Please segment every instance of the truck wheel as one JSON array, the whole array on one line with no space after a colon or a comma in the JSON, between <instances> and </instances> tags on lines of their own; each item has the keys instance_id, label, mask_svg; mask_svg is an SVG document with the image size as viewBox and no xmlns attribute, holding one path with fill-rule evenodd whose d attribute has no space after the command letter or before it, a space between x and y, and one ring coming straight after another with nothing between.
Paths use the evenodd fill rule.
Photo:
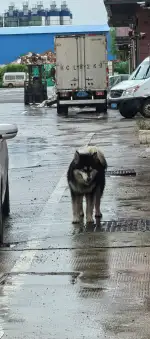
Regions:
<instances>
[{"instance_id":1,"label":"truck wheel","mask_svg":"<svg viewBox=\"0 0 150 339\"><path fill-rule=\"evenodd\" d=\"M25 105L29 105L29 96L26 94L24 94L24 103Z\"/></svg>"},{"instance_id":2,"label":"truck wheel","mask_svg":"<svg viewBox=\"0 0 150 339\"><path fill-rule=\"evenodd\" d=\"M103 108L103 111L106 115L107 113L107 103L106 103Z\"/></svg>"},{"instance_id":3,"label":"truck wheel","mask_svg":"<svg viewBox=\"0 0 150 339\"><path fill-rule=\"evenodd\" d=\"M44 100L47 100L48 98L46 90L44 93Z\"/></svg>"},{"instance_id":4,"label":"truck wheel","mask_svg":"<svg viewBox=\"0 0 150 339\"><path fill-rule=\"evenodd\" d=\"M8 217L10 212L10 207L9 192L9 182L8 177L7 175L7 180L6 189L4 201L2 208L3 214L4 217Z\"/></svg>"},{"instance_id":5,"label":"truck wheel","mask_svg":"<svg viewBox=\"0 0 150 339\"><path fill-rule=\"evenodd\" d=\"M143 116L146 118L150 118L150 99L146 99L148 100L145 100L141 108L141 111L140 112L142 115Z\"/></svg>"},{"instance_id":6,"label":"truck wheel","mask_svg":"<svg viewBox=\"0 0 150 339\"><path fill-rule=\"evenodd\" d=\"M96 108L96 112L99 113L107 113L107 104L105 105L97 105Z\"/></svg>"},{"instance_id":7,"label":"truck wheel","mask_svg":"<svg viewBox=\"0 0 150 339\"><path fill-rule=\"evenodd\" d=\"M96 113L101 113L101 105L97 105L96 108Z\"/></svg>"},{"instance_id":8,"label":"truck wheel","mask_svg":"<svg viewBox=\"0 0 150 339\"><path fill-rule=\"evenodd\" d=\"M29 105L29 102L25 100L24 105L25 103L25 106Z\"/></svg>"},{"instance_id":9,"label":"truck wheel","mask_svg":"<svg viewBox=\"0 0 150 339\"><path fill-rule=\"evenodd\" d=\"M57 106L57 114L60 115L64 115L62 114L68 115L68 106L62 105L64 106L58 105Z\"/></svg>"},{"instance_id":10,"label":"truck wheel","mask_svg":"<svg viewBox=\"0 0 150 339\"><path fill-rule=\"evenodd\" d=\"M120 103L119 107L119 111L121 115L125 118L130 119L134 117L135 117L135 116L137 113L137 109L134 107L132 107L131 103L127 102L129 101L125 101L121 103Z\"/></svg>"}]
</instances>

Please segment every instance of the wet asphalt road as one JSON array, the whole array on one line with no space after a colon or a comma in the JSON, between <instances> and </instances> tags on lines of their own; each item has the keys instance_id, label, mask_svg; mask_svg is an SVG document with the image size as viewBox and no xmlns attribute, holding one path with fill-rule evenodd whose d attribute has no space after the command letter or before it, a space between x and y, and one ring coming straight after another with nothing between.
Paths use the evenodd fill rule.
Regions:
<instances>
[{"instance_id":1,"label":"wet asphalt road","mask_svg":"<svg viewBox=\"0 0 150 339\"><path fill-rule=\"evenodd\" d=\"M149 315L150 307L150 231L150 175L149 171L150 159L143 157L144 146L139 145L135 119L130 121L122 119L118 112L110 111L108 117L98 116L93 112L78 114L72 111L68 118L58 118L55 109L44 109L24 108L22 90L0 90L0 111L1 123L17 123L19 130L18 137L8 142L10 161L10 169L9 173L10 183L11 215L5 226L5 246L0 251L0 338L19 339L36 338L51 339L96 339L148 339L150 331ZM70 198L66 180L66 171L76 147L87 144L100 146L104 152L109 166L109 170L123 169L135 169L137 176L131 177L107 176L106 190L102 202L103 219L101 224L93 227L73 226L71 222L72 216Z\"/></svg>"}]
</instances>

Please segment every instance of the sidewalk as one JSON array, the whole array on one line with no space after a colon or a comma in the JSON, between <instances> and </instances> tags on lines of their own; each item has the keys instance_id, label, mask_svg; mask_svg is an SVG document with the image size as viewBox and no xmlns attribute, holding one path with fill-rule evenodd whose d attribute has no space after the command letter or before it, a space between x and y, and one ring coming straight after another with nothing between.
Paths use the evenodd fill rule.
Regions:
<instances>
[{"instance_id":1,"label":"sidewalk","mask_svg":"<svg viewBox=\"0 0 150 339\"><path fill-rule=\"evenodd\" d=\"M19 232L23 232L25 240L28 232L29 240L24 244L20 242L10 249L0 250L5 259L2 267L6 276L0 291L0 324L4 331L3 339L98 339L148 339L150 334L149 312L150 308L150 173L150 159L140 157L146 146L140 146L135 128L135 121L121 120L113 111L108 120L96 119L91 121L89 117L68 118L59 120L50 113L49 119L53 119L53 130L55 122L58 130L54 140L50 139L47 147L49 151L44 160L44 169L45 177L59 174L57 184L51 193L41 213L28 227L25 223L21 226L13 225L12 236L17 238ZM136 170L136 176L107 176L106 188L102 202L103 219L101 225L86 228L82 225L72 225L72 216L70 196L66 181L65 172L75 148L85 140L86 135L91 135L90 144L99 145L104 152L109 166L108 170L131 169ZM9 257L20 256L15 265L8 270ZM43 168L38 167L38 171L43 175ZM14 187L17 185L14 179ZM51 189L47 185L47 190Z\"/></svg>"}]
</instances>

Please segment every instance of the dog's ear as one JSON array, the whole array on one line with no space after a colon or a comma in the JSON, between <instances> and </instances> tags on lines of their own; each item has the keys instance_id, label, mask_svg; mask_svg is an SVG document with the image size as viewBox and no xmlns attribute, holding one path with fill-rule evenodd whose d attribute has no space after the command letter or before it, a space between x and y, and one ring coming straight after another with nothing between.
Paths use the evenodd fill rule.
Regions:
<instances>
[{"instance_id":1,"label":"dog's ear","mask_svg":"<svg viewBox=\"0 0 150 339\"><path fill-rule=\"evenodd\" d=\"M97 161L98 160L98 156L97 152L94 152L92 155L93 159Z\"/></svg>"},{"instance_id":2,"label":"dog's ear","mask_svg":"<svg viewBox=\"0 0 150 339\"><path fill-rule=\"evenodd\" d=\"M76 151L74 157L74 161L77 165L79 163L80 155L78 151Z\"/></svg>"}]
</instances>

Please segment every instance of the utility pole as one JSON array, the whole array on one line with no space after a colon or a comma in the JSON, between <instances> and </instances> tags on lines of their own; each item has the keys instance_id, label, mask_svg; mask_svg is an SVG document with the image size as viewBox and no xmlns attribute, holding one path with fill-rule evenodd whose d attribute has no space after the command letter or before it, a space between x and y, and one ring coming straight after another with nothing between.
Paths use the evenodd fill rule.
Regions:
<instances>
[{"instance_id":1,"label":"utility pole","mask_svg":"<svg viewBox=\"0 0 150 339\"><path fill-rule=\"evenodd\" d=\"M129 69L129 74L131 74L132 67L131 62L131 44L129 44L128 47L128 52L129 50L128 55Z\"/></svg>"},{"instance_id":2,"label":"utility pole","mask_svg":"<svg viewBox=\"0 0 150 339\"><path fill-rule=\"evenodd\" d=\"M135 20L134 30L135 38L135 67L137 67L139 63L139 36L140 38L139 34L138 21L138 17L136 17Z\"/></svg>"},{"instance_id":3,"label":"utility pole","mask_svg":"<svg viewBox=\"0 0 150 339\"><path fill-rule=\"evenodd\" d=\"M138 18L136 18L135 22L136 23L132 25L132 29L130 30L128 34L130 39L131 51L132 66L132 70L136 68L138 66L139 62L139 41L145 38L146 34L143 32L139 32L138 29Z\"/></svg>"},{"instance_id":4,"label":"utility pole","mask_svg":"<svg viewBox=\"0 0 150 339\"><path fill-rule=\"evenodd\" d=\"M131 50L132 60L133 60L132 65L133 69L135 69L139 63L139 45L138 41L139 36L138 27L138 17L136 16L133 20L133 24L130 25L131 31L129 31L129 34L131 46Z\"/></svg>"}]
</instances>

